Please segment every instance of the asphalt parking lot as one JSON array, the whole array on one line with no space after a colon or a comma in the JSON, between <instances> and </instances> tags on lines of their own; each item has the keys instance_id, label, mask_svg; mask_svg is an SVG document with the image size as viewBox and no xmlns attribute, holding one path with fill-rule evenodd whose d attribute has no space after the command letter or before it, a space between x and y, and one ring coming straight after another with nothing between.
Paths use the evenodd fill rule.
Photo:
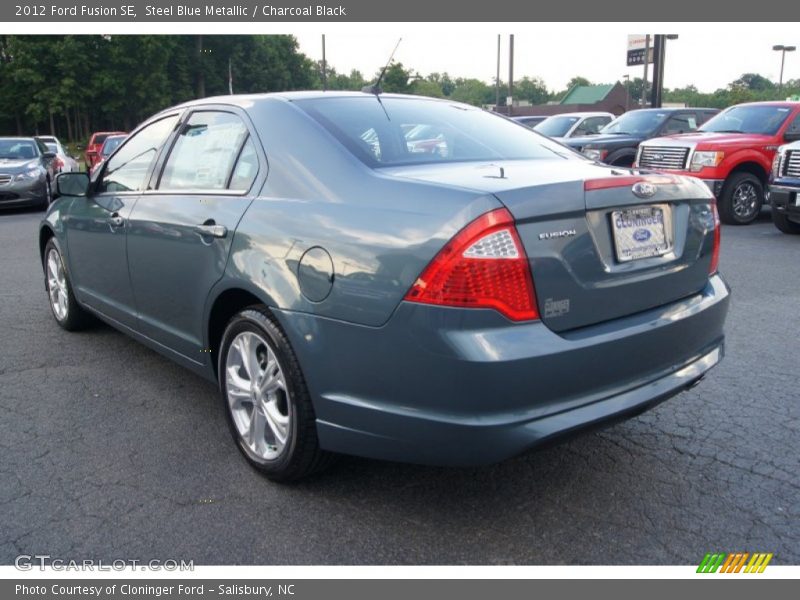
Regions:
<instances>
[{"instance_id":1,"label":"asphalt parking lot","mask_svg":"<svg viewBox=\"0 0 800 600\"><path fill-rule=\"evenodd\" d=\"M251 470L233 447L216 388L103 324L85 333L70 334L58 328L48 308L36 246L37 212L0 213L0 564L10 564L18 554L45 554L64 559L181 559L211 564L696 564L708 550L774 552L773 564L800 564L800 420L797 309L800 304L800 239L778 233L765 213L755 226L724 229L721 268L733 289L726 360L698 387L634 419L489 468L441 469L346 458L319 478L290 486L274 485Z\"/></svg>"}]
</instances>

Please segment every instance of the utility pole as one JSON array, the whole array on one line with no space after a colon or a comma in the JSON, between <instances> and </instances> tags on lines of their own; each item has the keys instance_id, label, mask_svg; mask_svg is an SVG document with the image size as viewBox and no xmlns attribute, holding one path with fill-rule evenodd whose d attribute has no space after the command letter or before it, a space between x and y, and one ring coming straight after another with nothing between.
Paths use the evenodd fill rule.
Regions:
<instances>
[{"instance_id":1,"label":"utility pole","mask_svg":"<svg viewBox=\"0 0 800 600\"><path fill-rule=\"evenodd\" d=\"M327 76L326 53L326 43L325 34L322 34L322 83L323 91L327 91Z\"/></svg>"},{"instance_id":2,"label":"utility pole","mask_svg":"<svg viewBox=\"0 0 800 600\"><path fill-rule=\"evenodd\" d=\"M647 104L648 75L648 69L650 50L650 36L651 35L647 34L645 40L644 68L642 93L641 102L641 107L644 108Z\"/></svg>"},{"instance_id":3,"label":"utility pole","mask_svg":"<svg viewBox=\"0 0 800 600\"><path fill-rule=\"evenodd\" d=\"M513 73L514 51L514 34L510 34L509 51L509 72L508 95L508 115L511 116L513 111Z\"/></svg>"},{"instance_id":4,"label":"utility pole","mask_svg":"<svg viewBox=\"0 0 800 600\"><path fill-rule=\"evenodd\" d=\"M624 73L623 78L625 81L626 98L625 103L625 109L626 113L629 109L630 97L630 75Z\"/></svg>"},{"instance_id":5,"label":"utility pole","mask_svg":"<svg viewBox=\"0 0 800 600\"><path fill-rule=\"evenodd\" d=\"M779 51L782 53L780 74L779 83L779 94L782 90L783 84L783 77L785 60L785 56L787 52L793 52L796 50L796 46L774 45L773 47L773 51Z\"/></svg>"},{"instance_id":6,"label":"utility pole","mask_svg":"<svg viewBox=\"0 0 800 600\"><path fill-rule=\"evenodd\" d=\"M500 60L501 44L501 34L498 34L497 39L497 54L496 77L496 82L495 86L496 90L496 95L495 110L498 111L499 109L500 95L500 70L501 64Z\"/></svg>"},{"instance_id":7,"label":"utility pole","mask_svg":"<svg viewBox=\"0 0 800 600\"><path fill-rule=\"evenodd\" d=\"M665 38L664 34L656 34L654 37L654 49L653 80L651 99L651 108L660 108L662 101L663 78L664 68Z\"/></svg>"}]
</instances>

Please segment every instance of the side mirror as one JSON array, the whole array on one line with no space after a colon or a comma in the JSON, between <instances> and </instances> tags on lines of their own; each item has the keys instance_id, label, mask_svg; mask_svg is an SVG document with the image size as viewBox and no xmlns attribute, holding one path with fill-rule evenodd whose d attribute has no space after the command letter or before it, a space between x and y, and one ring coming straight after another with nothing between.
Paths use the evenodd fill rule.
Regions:
<instances>
[{"instance_id":1,"label":"side mirror","mask_svg":"<svg viewBox=\"0 0 800 600\"><path fill-rule=\"evenodd\" d=\"M787 142L792 142L800 140L800 130L791 130L784 133L784 140Z\"/></svg>"},{"instance_id":2,"label":"side mirror","mask_svg":"<svg viewBox=\"0 0 800 600\"><path fill-rule=\"evenodd\" d=\"M48 159L53 159L57 157L56 153L52 152L46 152L42 154L43 158Z\"/></svg>"},{"instance_id":3,"label":"side mirror","mask_svg":"<svg viewBox=\"0 0 800 600\"><path fill-rule=\"evenodd\" d=\"M56 178L56 188L58 196L70 196L77 197L86 196L89 186L90 181L88 173L84 172L68 172L60 173Z\"/></svg>"}]
</instances>

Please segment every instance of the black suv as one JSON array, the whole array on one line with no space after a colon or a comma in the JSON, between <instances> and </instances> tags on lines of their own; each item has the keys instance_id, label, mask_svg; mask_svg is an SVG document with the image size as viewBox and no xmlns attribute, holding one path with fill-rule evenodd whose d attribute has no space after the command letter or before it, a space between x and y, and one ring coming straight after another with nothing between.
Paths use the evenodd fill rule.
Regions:
<instances>
[{"instance_id":1,"label":"black suv","mask_svg":"<svg viewBox=\"0 0 800 600\"><path fill-rule=\"evenodd\" d=\"M627 167L632 166L640 143L649 138L691 132L720 111L718 109L700 108L660 108L658 109L640 109L627 112L608 124L596 135L566 139L564 143L594 160L616 166Z\"/></svg>"}]
</instances>

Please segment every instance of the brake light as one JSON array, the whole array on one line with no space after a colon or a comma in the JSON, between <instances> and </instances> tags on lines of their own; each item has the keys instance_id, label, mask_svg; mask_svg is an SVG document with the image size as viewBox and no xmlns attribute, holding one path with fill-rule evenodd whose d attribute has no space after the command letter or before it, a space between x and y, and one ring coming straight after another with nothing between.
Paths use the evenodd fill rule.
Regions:
<instances>
[{"instance_id":1,"label":"brake light","mask_svg":"<svg viewBox=\"0 0 800 600\"><path fill-rule=\"evenodd\" d=\"M539 318L534 288L527 257L510 213L503 207L484 214L465 227L448 242L425 269L405 296L406 301L445 306L494 309L514 321L534 320Z\"/></svg>"},{"instance_id":2,"label":"brake light","mask_svg":"<svg viewBox=\"0 0 800 600\"><path fill-rule=\"evenodd\" d=\"M712 201L711 204L714 222L714 241L710 266L709 269L709 274L714 275L718 270L719 259L720 255L721 235L721 228L719 215L716 203L716 201Z\"/></svg>"}]
</instances>

